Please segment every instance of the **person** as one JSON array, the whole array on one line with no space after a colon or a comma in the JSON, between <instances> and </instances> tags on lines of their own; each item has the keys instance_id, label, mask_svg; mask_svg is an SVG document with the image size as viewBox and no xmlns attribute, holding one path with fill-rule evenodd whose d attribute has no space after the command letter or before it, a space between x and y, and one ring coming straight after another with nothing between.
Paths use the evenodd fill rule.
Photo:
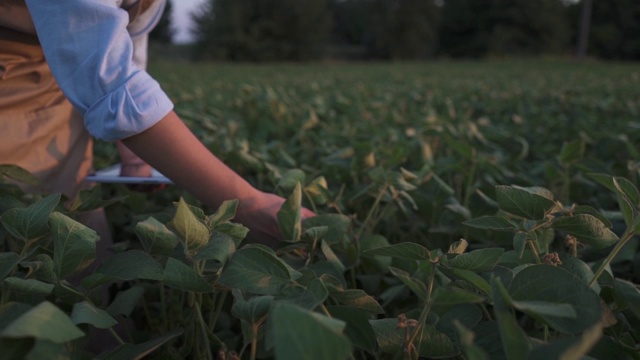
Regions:
<instances>
[{"instance_id":1,"label":"person","mask_svg":"<svg viewBox=\"0 0 640 360\"><path fill-rule=\"evenodd\" d=\"M225 200L238 199L239 204L235 220L248 227L250 240L273 246L281 239L276 215L285 199L254 187L209 151L188 128L174 111L172 102L157 82L145 71L148 34L161 16L166 0L60 0L0 0L0 163L17 164L41 178L48 191L62 192L71 198L82 188L88 186L84 179L92 170L92 137L117 143L121 154L122 170L126 175L149 175L152 166L208 206L216 208ZM302 218L315 215L303 207Z\"/></svg>"}]
</instances>

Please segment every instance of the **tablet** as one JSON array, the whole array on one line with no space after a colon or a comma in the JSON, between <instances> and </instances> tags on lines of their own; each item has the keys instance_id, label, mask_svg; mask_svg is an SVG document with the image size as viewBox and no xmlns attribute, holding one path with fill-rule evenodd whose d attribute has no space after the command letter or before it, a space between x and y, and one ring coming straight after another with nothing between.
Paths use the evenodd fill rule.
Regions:
<instances>
[{"instance_id":1,"label":"tablet","mask_svg":"<svg viewBox=\"0 0 640 360\"><path fill-rule=\"evenodd\" d=\"M119 163L100 170L86 177L86 181L101 183L137 184L171 184L173 182L155 169L152 169L152 173L150 177L138 177L120 176L121 163Z\"/></svg>"}]
</instances>

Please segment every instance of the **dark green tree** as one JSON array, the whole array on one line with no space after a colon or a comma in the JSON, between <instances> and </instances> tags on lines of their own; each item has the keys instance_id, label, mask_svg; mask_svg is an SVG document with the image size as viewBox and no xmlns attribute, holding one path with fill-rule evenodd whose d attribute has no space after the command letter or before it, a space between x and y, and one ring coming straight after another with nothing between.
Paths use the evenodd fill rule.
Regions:
<instances>
[{"instance_id":1,"label":"dark green tree","mask_svg":"<svg viewBox=\"0 0 640 360\"><path fill-rule=\"evenodd\" d=\"M613 1L594 1L593 8L590 34L589 39L589 49L591 54L604 58L611 59L617 59L636 60L640 59L640 1L636 0L617 0Z\"/></svg>"},{"instance_id":2,"label":"dark green tree","mask_svg":"<svg viewBox=\"0 0 640 360\"><path fill-rule=\"evenodd\" d=\"M322 57L330 38L331 24L331 17L328 0L308 0L303 2L296 0L209 0L193 17L195 23L194 34L196 38L196 57L240 61L257 61L310 60Z\"/></svg>"},{"instance_id":3,"label":"dark green tree","mask_svg":"<svg viewBox=\"0 0 640 360\"><path fill-rule=\"evenodd\" d=\"M440 49L441 53L452 56L475 57L490 55L531 55L564 53L569 49L572 32L568 22L566 6L562 0L446 0L442 9L442 19Z\"/></svg>"},{"instance_id":4,"label":"dark green tree","mask_svg":"<svg viewBox=\"0 0 640 360\"><path fill-rule=\"evenodd\" d=\"M439 10L434 0L378 0L371 26L373 38L371 45L374 55L385 58L398 59L402 60L427 58L434 54L438 41Z\"/></svg>"},{"instance_id":5,"label":"dark green tree","mask_svg":"<svg viewBox=\"0 0 640 360\"><path fill-rule=\"evenodd\" d=\"M172 42L175 31L173 27L171 15L172 16L173 11L172 6L172 1L167 1L164 10L158 23L154 29L149 35L150 41L154 41L159 42L164 44L168 44Z\"/></svg>"}]
</instances>

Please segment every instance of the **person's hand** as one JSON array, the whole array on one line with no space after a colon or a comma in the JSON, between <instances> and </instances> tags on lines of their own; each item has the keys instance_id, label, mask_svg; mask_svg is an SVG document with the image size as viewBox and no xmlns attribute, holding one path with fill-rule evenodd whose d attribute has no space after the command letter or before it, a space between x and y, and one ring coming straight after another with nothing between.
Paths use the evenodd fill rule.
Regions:
<instances>
[{"instance_id":1,"label":"person's hand","mask_svg":"<svg viewBox=\"0 0 640 360\"><path fill-rule=\"evenodd\" d=\"M279 243L283 239L278 225L277 214L286 199L274 194L263 192L258 192L256 196L241 201L236 216L235 221L240 222L250 230L247 236L248 242L258 243L272 247ZM317 215L310 210L303 207L301 210L301 218L304 219Z\"/></svg>"},{"instance_id":2,"label":"person's hand","mask_svg":"<svg viewBox=\"0 0 640 360\"><path fill-rule=\"evenodd\" d=\"M152 167L136 155L120 142L116 143L121 160L120 176L131 177L150 177L152 174ZM155 192L165 188L166 184L128 184L127 187L131 190L141 192Z\"/></svg>"}]
</instances>

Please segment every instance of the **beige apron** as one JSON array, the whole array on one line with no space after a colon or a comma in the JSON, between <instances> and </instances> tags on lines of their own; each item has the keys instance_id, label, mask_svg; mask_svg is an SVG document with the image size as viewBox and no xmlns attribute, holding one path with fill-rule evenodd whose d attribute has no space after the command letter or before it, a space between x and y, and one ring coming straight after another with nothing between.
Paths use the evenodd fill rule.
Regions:
<instances>
[{"instance_id":1,"label":"beige apron","mask_svg":"<svg viewBox=\"0 0 640 360\"><path fill-rule=\"evenodd\" d=\"M46 64L42 50L35 36L0 27L0 163L16 164L28 170L42 180L42 189L46 192L61 192L70 197L74 197L92 166L92 140L85 128L80 115L63 95Z\"/></svg>"},{"instance_id":2,"label":"beige apron","mask_svg":"<svg viewBox=\"0 0 640 360\"><path fill-rule=\"evenodd\" d=\"M29 191L60 192L73 199L79 190L88 185L82 181L92 170L92 139L84 127L81 116L64 96L56 83L44 58L43 52L35 35L35 30L23 2L19 0L0 2L0 75L0 164L16 164L31 172L43 181L39 188L24 187ZM149 8L154 0L120 1L129 13L131 23Z\"/></svg>"}]
</instances>

